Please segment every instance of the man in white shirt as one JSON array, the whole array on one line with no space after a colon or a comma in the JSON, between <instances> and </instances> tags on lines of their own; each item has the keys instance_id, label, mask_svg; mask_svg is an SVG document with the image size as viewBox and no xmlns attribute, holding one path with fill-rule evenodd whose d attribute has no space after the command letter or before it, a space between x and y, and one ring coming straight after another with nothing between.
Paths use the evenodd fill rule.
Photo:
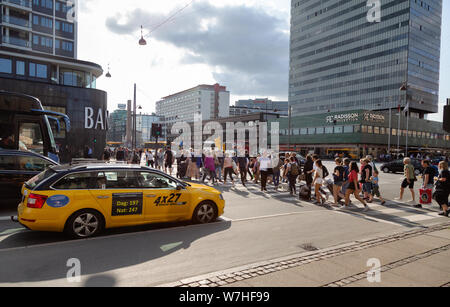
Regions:
<instances>
[{"instance_id":1,"label":"man in white shirt","mask_svg":"<svg viewBox=\"0 0 450 307\"><path fill-rule=\"evenodd\" d=\"M261 191L266 192L267 190L266 186L267 184L267 180L269 172L269 169L272 168L271 158L267 157L267 153L265 153L257 160L259 161L261 178Z\"/></svg>"}]
</instances>

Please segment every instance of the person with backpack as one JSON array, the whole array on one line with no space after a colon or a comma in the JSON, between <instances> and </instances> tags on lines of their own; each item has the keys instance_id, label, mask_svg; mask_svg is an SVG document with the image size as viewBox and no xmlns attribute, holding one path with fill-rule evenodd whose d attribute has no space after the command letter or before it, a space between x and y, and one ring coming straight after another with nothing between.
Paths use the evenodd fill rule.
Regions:
<instances>
[{"instance_id":1,"label":"person with backpack","mask_svg":"<svg viewBox=\"0 0 450 307\"><path fill-rule=\"evenodd\" d=\"M339 198L344 199L345 197L341 192L344 181L345 169L342 165L342 161L340 157L335 159L336 166L334 170L333 177L333 183L334 183L333 187L334 205L337 206L339 205Z\"/></svg>"},{"instance_id":2,"label":"person with backpack","mask_svg":"<svg viewBox=\"0 0 450 307\"><path fill-rule=\"evenodd\" d=\"M296 195L296 187L297 179L300 174L300 168L297 162L296 161L295 157L289 157L290 161L287 165L287 176L289 184L289 191L291 196Z\"/></svg>"}]
</instances>

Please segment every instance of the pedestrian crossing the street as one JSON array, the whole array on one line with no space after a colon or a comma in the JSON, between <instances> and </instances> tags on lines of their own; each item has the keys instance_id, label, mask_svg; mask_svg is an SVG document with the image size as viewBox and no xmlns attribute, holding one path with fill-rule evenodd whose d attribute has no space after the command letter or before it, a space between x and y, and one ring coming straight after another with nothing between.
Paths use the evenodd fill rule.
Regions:
<instances>
[{"instance_id":1,"label":"pedestrian crossing the street","mask_svg":"<svg viewBox=\"0 0 450 307\"><path fill-rule=\"evenodd\" d=\"M422 209L413 207L409 204L398 203L394 201L388 201L383 205L375 202L369 205L370 210L364 212L364 206L352 198L353 204L350 208L344 210L331 206L332 196L330 195L328 204L323 207L338 214L344 214L362 218L369 221L382 223L405 227L421 227L421 223L432 222L433 220L442 218L439 214L439 208L436 206L424 206ZM252 194L252 197L258 197L275 200L288 197L288 192L281 188L278 192L272 187L266 192L262 192L260 186L249 182L246 187L239 184L232 186L231 184L220 186L231 192L247 192ZM296 203L300 202L299 197L292 196L292 203ZM310 202L302 202L303 203L308 203L312 206L317 206Z\"/></svg>"}]
</instances>

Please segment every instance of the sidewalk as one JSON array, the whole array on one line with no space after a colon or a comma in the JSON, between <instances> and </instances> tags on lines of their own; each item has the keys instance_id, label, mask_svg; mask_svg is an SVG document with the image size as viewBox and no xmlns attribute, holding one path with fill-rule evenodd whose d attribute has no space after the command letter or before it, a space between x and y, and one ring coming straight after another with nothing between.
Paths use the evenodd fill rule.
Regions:
<instances>
[{"instance_id":1,"label":"sidewalk","mask_svg":"<svg viewBox=\"0 0 450 307\"><path fill-rule=\"evenodd\" d=\"M450 223L423 229L419 229L402 233L359 241L323 250L310 252L283 258L187 279L163 286L194 287L317 287L427 287L450 287ZM376 258L381 262L381 283L370 283L367 278L369 270L375 267L367 265L369 260Z\"/></svg>"}]
</instances>

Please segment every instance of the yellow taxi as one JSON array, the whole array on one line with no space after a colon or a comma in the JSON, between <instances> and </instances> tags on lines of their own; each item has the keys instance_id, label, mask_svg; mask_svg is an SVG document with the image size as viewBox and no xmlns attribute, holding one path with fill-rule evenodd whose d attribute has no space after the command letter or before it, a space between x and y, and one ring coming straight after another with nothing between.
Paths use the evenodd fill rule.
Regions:
<instances>
[{"instance_id":1,"label":"yellow taxi","mask_svg":"<svg viewBox=\"0 0 450 307\"><path fill-rule=\"evenodd\" d=\"M39 231L64 232L74 238L87 238L99 234L103 229L157 223L193 220L194 223L211 223L224 213L225 202L222 194L215 189L204 185L183 182L164 173L147 167L113 164L91 164L93 165L54 166L34 177L23 185L22 192L22 200L18 208L18 222L29 229Z\"/></svg>"}]
</instances>

